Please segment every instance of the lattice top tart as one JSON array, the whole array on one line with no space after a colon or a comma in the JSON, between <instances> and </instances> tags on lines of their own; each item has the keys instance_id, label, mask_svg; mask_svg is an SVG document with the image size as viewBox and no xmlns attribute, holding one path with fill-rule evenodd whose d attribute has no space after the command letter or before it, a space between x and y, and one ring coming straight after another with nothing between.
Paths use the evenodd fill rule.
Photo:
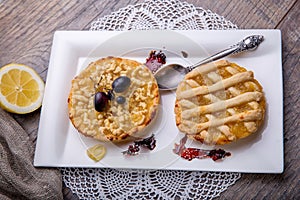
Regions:
<instances>
[{"instance_id":1,"label":"lattice top tart","mask_svg":"<svg viewBox=\"0 0 300 200\"><path fill-rule=\"evenodd\" d=\"M253 72L248 71L244 68L224 60L207 64L195 69L187 74L184 79L179 85L176 92L176 101L175 105L176 123L180 131L186 134L193 139L209 145L217 145L229 143L248 136L258 130L264 119L265 107L265 99L262 87L254 77Z\"/></svg>"},{"instance_id":2,"label":"lattice top tart","mask_svg":"<svg viewBox=\"0 0 300 200\"><path fill-rule=\"evenodd\" d=\"M75 128L81 133L87 136L103 141L111 141L116 142L128 140L135 137L142 137L142 130L155 118L159 102L159 93L157 83L151 71L144 65L138 62L128 59L112 57L108 57L96 61L92 63L77 76L72 81L72 85L68 100L69 116Z\"/></svg>"}]
</instances>

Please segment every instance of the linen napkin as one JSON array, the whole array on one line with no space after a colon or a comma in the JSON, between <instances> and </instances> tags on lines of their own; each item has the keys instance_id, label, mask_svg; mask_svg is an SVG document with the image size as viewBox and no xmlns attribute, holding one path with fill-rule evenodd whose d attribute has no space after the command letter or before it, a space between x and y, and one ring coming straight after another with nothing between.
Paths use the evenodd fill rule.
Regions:
<instances>
[{"instance_id":1,"label":"linen napkin","mask_svg":"<svg viewBox=\"0 0 300 200\"><path fill-rule=\"evenodd\" d=\"M33 142L29 138L25 130L6 112L0 108L0 199L49 199L54 200L59 199L63 199L62 190L62 181L60 172L56 169L40 168L36 168L33 166L34 146Z\"/></svg>"}]
</instances>

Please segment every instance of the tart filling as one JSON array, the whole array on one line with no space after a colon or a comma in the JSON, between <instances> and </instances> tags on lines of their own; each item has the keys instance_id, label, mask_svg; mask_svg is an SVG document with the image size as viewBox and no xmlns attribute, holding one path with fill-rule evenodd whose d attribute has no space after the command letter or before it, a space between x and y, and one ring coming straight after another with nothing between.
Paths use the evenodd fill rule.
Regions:
<instances>
[{"instance_id":1,"label":"tart filling","mask_svg":"<svg viewBox=\"0 0 300 200\"><path fill-rule=\"evenodd\" d=\"M108 57L99 60L92 63L77 76L73 79L71 89L68 100L69 116L75 128L81 133L85 135L101 141L111 141L115 142L128 140L137 137L142 137L142 130L155 118L159 102L159 93L156 81L151 71L144 65L138 62L128 59L112 57ZM125 88L124 82L127 84Z\"/></svg>"},{"instance_id":2,"label":"tart filling","mask_svg":"<svg viewBox=\"0 0 300 200\"><path fill-rule=\"evenodd\" d=\"M186 75L184 79L179 85L176 92L176 101L175 105L176 123L180 131L186 134L193 139L209 145L229 143L248 136L257 131L264 119L265 107L265 100L262 87L254 77L253 72L248 71L244 68L224 60L207 64L195 69Z\"/></svg>"}]
</instances>

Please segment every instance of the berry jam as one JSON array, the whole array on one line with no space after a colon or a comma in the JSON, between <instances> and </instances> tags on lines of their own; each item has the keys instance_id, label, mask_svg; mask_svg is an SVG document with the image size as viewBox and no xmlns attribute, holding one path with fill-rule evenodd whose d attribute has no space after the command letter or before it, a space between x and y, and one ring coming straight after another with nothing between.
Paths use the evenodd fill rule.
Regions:
<instances>
[{"instance_id":1,"label":"berry jam","mask_svg":"<svg viewBox=\"0 0 300 200\"><path fill-rule=\"evenodd\" d=\"M128 149L122 152L125 155L130 155L130 156L139 154L140 148L141 147L151 150L153 150L156 146L156 141L154 137L154 134L151 135L151 136L142 140L136 141L134 141L134 144L128 146Z\"/></svg>"},{"instance_id":2,"label":"berry jam","mask_svg":"<svg viewBox=\"0 0 300 200\"><path fill-rule=\"evenodd\" d=\"M194 158L201 159L206 158L210 158L214 161L219 160L231 155L231 153L229 152L227 152L222 149L206 150L195 148L185 148L182 152L180 156L185 159L186 159L190 161L194 159Z\"/></svg>"},{"instance_id":3,"label":"berry jam","mask_svg":"<svg viewBox=\"0 0 300 200\"><path fill-rule=\"evenodd\" d=\"M162 65L166 63L166 58L165 54L161 51L157 52L154 50L152 50L149 55L150 56L146 59L146 63L145 64L153 73L157 71Z\"/></svg>"},{"instance_id":4,"label":"berry jam","mask_svg":"<svg viewBox=\"0 0 300 200\"><path fill-rule=\"evenodd\" d=\"M214 161L220 160L226 157L231 156L231 153L226 151L222 149L204 150L205 149L191 148L187 148L184 146L186 142L187 138L187 136L185 136L185 137L181 139L180 144L176 144L175 142L175 147L173 150L174 153L189 161L194 160L192 159L198 158L196 159L210 158Z\"/></svg>"}]
</instances>

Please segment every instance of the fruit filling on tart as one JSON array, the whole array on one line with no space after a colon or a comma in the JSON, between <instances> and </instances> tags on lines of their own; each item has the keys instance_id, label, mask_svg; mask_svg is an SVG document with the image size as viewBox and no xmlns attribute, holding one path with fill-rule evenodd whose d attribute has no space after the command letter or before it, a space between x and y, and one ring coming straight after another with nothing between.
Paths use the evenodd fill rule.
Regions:
<instances>
[{"instance_id":1,"label":"fruit filling on tart","mask_svg":"<svg viewBox=\"0 0 300 200\"><path fill-rule=\"evenodd\" d=\"M206 144L212 145L229 143L248 136L258 130L264 119L265 107L265 100L262 87L254 77L253 72L248 71L244 68L224 60L207 64L195 69L187 74L184 79L179 85L176 92L176 101L175 105L176 123L180 131L186 134L191 138Z\"/></svg>"},{"instance_id":2,"label":"fruit filling on tart","mask_svg":"<svg viewBox=\"0 0 300 200\"><path fill-rule=\"evenodd\" d=\"M144 136L143 129L155 118L159 101L159 93L157 83L151 71L144 65L138 62L128 59L112 57L108 57L99 60L92 63L77 76L73 80L68 102L69 108L69 116L75 128L81 133L87 136L103 141L110 141L117 142L134 139L136 137L140 137Z\"/></svg>"}]
</instances>

